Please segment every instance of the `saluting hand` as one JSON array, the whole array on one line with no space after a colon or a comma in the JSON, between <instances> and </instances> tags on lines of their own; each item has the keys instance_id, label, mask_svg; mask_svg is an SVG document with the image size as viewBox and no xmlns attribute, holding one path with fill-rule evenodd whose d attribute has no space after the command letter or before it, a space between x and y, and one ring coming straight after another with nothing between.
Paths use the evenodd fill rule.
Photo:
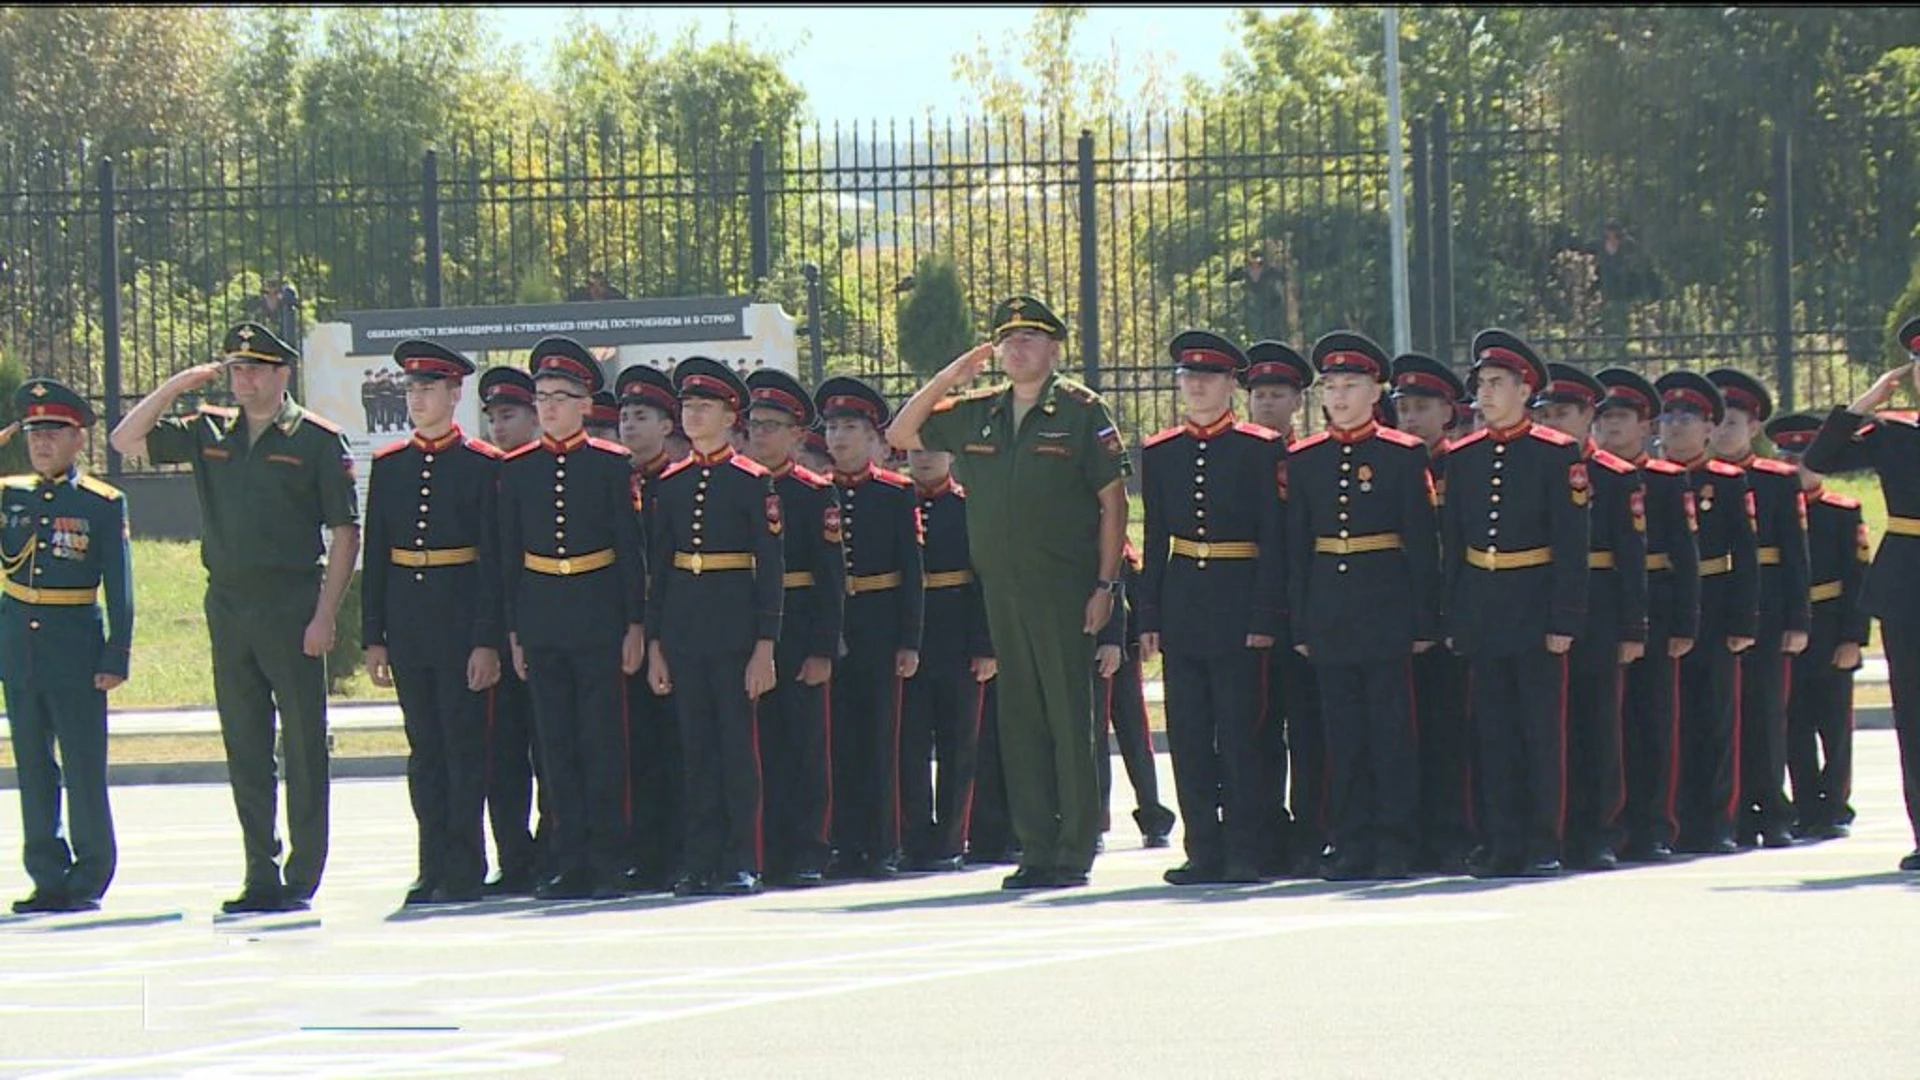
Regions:
<instances>
[{"instance_id":1,"label":"saluting hand","mask_svg":"<svg viewBox=\"0 0 1920 1080\"><path fill-rule=\"evenodd\" d=\"M18 435L20 428L20 423L15 421L0 429L0 448L8 445Z\"/></svg>"},{"instance_id":2,"label":"saluting hand","mask_svg":"<svg viewBox=\"0 0 1920 1080\"><path fill-rule=\"evenodd\" d=\"M1848 411L1861 416L1869 415L1891 401L1901 379L1911 374L1916 379L1916 385L1920 387L1920 363L1912 362L1886 371L1848 407Z\"/></svg>"},{"instance_id":3,"label":"saluting hand","mask_svg":"<svg viewBox=\"0 0 1920 1080\"><path fill-rule=\"evenodd\" d=\"M364 648L364 661L370 680L376 687L391 688L393 685L388 648L383 645L371 645Z\"/></svg>"},{"instance_id":4,"label":"saluting hand","mask_svg":"<svg viewBox=\"0 0 1920 1080\"><path fill-rule=\"evenodd\" d=\"M987 363L994 354L994 346L990 343L981 343L954 360L939 374L938 379L948 391L964 387L979 378Z\"/></svg>"}]
</instances>

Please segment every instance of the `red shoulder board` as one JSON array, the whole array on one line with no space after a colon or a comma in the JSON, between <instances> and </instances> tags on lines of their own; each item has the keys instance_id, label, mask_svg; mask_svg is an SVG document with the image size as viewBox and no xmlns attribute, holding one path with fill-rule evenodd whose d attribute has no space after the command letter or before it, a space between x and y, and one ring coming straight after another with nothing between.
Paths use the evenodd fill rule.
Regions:
<instances>
[{"instance_id":1,"label":"red shoulder board","mask_svg":"<svg viewBox=\"0 0 1920 1080\"><path fill-rule=\"evenodd\" d=\"M1875 413L1875 420L1889 421L1910 425L1920 424L1920 413L1912 410L1892 410Z\"/></svg>"},{"instance_id":2,"label":"red shoulder board","mask_svg":"<svg viewBox=\"0 0 1920 1080\"><path fill-rule=\"evenodd\" d=\"M377 450L373 455L374 459L380 459L395 453L405 448L412 443L410 439L401 439L393 442Z\"/></svg>"},{"instance_id":3,"label":"red shoulder board","mask_svg":"<svg viewBox=\"0 0 1920 1080\"><path fill-rule=\"evenodd\" d=\"M1797 475L1797 469L1793 466L1775 459L1760 457L1756 456L1751 463L1751 467L1758 470L1779 475Z\"/></svg>"},{"instance_id":4,"label":"red shoulder board","mask_svg":"<svg viewBox=\"0 0 1920 1080\"><path fill-rule=\"evenodd\" d=\"M964 501L968 495L963 485L955 481L950 484L950 491L953 496Z\"/></svg>"},{"instance_id":5,"label":"red shoulder board","mask_svg":"<svg viewBox=\"0 0 1920 1080\"><path fill-rule=\"evenodd\" d=\"M1536 423L1529 428L1529 435L1540 440L1556 446L1566 446L1573 445L1575 441L1569 436L1545 425Z\"/></svg>"},{"instance_id":6,"label":"red shoulder board","mask_svg":"<svg viewBox=\"0 0 1920 1080\"><path fill-rule=\"evenodd\" d=\"M1708 462L1707 467L1708 471L1717 475L1725 477L1738 477L1744 475L1744 470L1738 467L1716 459Z\"/></svg>"},{"instance_id":7,"label":"red shoulder board","mask_svg":"<svg viewBox=\"0 0 1920 1080\"><path fill-rule=\"evenodd\" d=\"M503 460L510 460L524 456L538 450L541 446L540 440L536 439L505 453Z\"/></svg>"},{"instance_id":8,"label":"red shoulder board","mask_svg":"<svg viewBox=\"0 0 1920 1080\"><path fill-rule=\"evenodd\" d=\"M502 459L504 455L500 449L485 441L469 437L464 440L465 447L470 450L483 456L496 460Z\"/></svg>"},{"instance_id":9,"label":"red shoulder board","mask_svg":"<svg viewBox=\"0 0 1920 1080\"><path fill-rule=\"evenodd\" d=\"M337 435L342 433L341 427L331 420L310 411L304 411L301 418L330 433Z\"/></svg>"},{"instance_id":10,"label":"red shoulder board","mask_svg":"<svg viewBox=\"0 0 1920 1080\"><path fill-rule=\"evenodd\" d=\"M689 467L693 460L690 455L671 463L661 471L655 479L662 480Z\"/></svg>"},{"instance_id":11,"label":"red shoulder board","mask_svg":"<svg viewBox=\"0 0 1920 1080\"><path fill-rule=\"evenodd\" d=\"M1825 491L1820 496L1819 501L1824 504L1847 510L1859 510L1862 504L1859 499L1835 492Z\"/></svg>"},{"instance_id":12,"label":"red shoulder board","mask_svg":"<svg viewBox=\"0 0 1920 1080\"><path fill-rule=\"evenodd\" d=\"M1635 466L1625 460L1603 449L1596 449L1591 458L1591 462L1611 472L1622 475L1632 475Z\"/></svg>"},{"instance_id":13,"label":"red shoulder board","mask_svg":"<svg viewBox=\"0 0 1920 1080\"><path fill-rule=\"evenodd\" d=\"M1457 439L1449 441L1446 445L1449 453L1459 450L1485 438L1487 434L1487 429L1483 428Z\"/></svg>"},{"instance_id":14,"label":"red shoulder board","mask_svg":"<svg viewBox=\"0 0 1920 1080\"><path fill-rule=\"evenodd\" d=\"M1323 431L1294 442L1289 449L1289 454L1296 454L1329 439L1331 434L1327 431Z\"/></svg>"},{"instance_id":15,"label":"red shoulder board","mask_svg":"<svg viewBox=\"0 0 1920 1080\"><path fill-rule=\"evenodd\" d=\"M618 455L623 458L631 458L631 452L622 444L590 436L587 441L589 445L602 451Z\"/></svg>"},{"instance_id":16,"label":"red shoulder board","mask_svg":"<svg viewBox=\"0 0 1920 1080\"><path fill-rule=\"evenodd\" d=\"M1182 433L1185 429L1181 426L1175 426L1163 430L1149 437L1142 442L1142 449L1148 448L1170 440Z\"/></svg>"},{"instance_id":17,"label":"red shoulder board","mask_svg":"<svg viewBox=\"0 0 1920 1080\"><path fill-rule=\"evenodd\" d=\"M823 476L808 469L803 466L796 465L790 475L806 486L818 490L830 486L830 480Z\"/></svg>"},{"instance_id":18,"label":"red shoulder board","mask_svg":"<svg viewBox=\"0 0 1920 1080\"><path fill-rule=\"evenodd\" d=\"M1649 458L1647 462L1641 467L1644 471L1672 476L1683 476L1687 472L1685 468L1673 462L1663 459Z\"/></svg>"},{"instance_id":19,"label":"red shoulder board","mask_svg":"<svg viewBox=\"0 0 1920 1080\"><path fill-rule=\"evenodd\" d=\"M1279 434L1275 431L1262 425L1249 422L1237 422L1234 426L1235 431L1261 440L1271 442L1279 439Z\"/></svg>"},{"instance_id":20,"label":"red shoulder board","mask_svg":"<svg viewBox=\"0 0 1920 1080\"><path fill-rule=\"evenodd\" d=\"M757 462L742 454L736 453L730 457L729 462L737 468L751 476L758 477L764 477L770 475L768 470Z\"/></svg>"},{"instance_id":21,"label":"red shoulder board","mask_svg":"<svg viewBox=\"0 0 1920 1080\"><path fill-rule=\"evenodd\" d=\"M906 476L896 472L876 467L873 472L873 478L895 488L906 488L911 486L911 480Z\"/></svg>"},{"instance_id":22,"label":"red shoulder board","mask_svg":"<svg viewBox=\"0 0 1920 1080\"><path fill-rule=\"evenodd\" d=\"M1378 437L1390 443L1410 448L1424 448L1424 442L1419 437L1401 430L1382 426L1377 429Z\"/></svg>"}]
</instances>

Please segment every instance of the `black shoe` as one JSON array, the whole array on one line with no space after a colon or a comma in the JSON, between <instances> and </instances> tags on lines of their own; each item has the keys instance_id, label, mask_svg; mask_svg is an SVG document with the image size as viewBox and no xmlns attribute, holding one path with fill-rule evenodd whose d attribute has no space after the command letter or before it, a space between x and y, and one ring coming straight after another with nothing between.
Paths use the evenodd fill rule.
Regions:
<instances>
[{"instance_id":1,"label":"black shoe","mask_svg":"<svg viewBox=\"0 0 1920 1080\"><path fill-rule=\"evenodd\" d=\"M1067 870L1054 870L1049 877L1050 886L1054 888L1069 888L1086 887L1089 883L1089 873L1085 871Z\"/></svg>"},{"instance_id":2,"label":"black shoe","mask_svg":"<svg viewBox=\"0 0 1920 1080\"><path fill-rule=\"evenodd\" d=\"M1562 865L1559 859L1551 856L1544 856L1528 861L1524 868L1522 876L1530 878L1551 878L1560 876L1562 872Z\"/></svg>"},{"instance_id":3,"label":"black shoe","mask_svg":"<svg viewBox=\"0 0 1920 1080\"><path fill-rule=\"evenodd\" d=\"M1715 855L1726 855L1735 854L1740 851L1740 846L1736 840L1730 837L1721 837L1715 840L1710 841L1704 850L1704 854Z\"/></svg>"},{"instance_id":4,"label":"black shoe","mask_svg":"<svg viewBox=\"0 0 1920 1080\"><path fill-rule=\"evenodd\" d=\"M1302 851L1294 855L1289 862L1288 875L1294 878L1316 880L1321 877L1321 851L1316 848L1312 850Z\"/></svg>"},{"instance_id":5,"label":"black shoe","mask_svg":"<svg viewBox=\"0 0 1920 1080\"><path fill-rule=\"evenodd\" d=\"M1458 850L1450 850L1439 855L1434 859L1431 868L1435 875L1453 877L1464 876L1467 872L1466 856Z\"/></svg>"},{"instance_id":6,"label":"black shoe","mask_svg":"<svg viewBox=\"0 0 1920 1080\"><path fill-rule=\"evenodd\" d=\"M1850 836L1850 824L1843 822L1836 821L1826 824L1816 838L1823 840L1836 839L1843 839Z\"/></svg>"},{"instance_id":7,"label":"black shoe","mask_svg":"<svg viewBox=\"0 0 1920 1080\"><path fill-rule=\"evenodd\" d=\"M843 851L836 853L830 860L824 876L830 880L853 880L869 877L869 860L867 856L855 852Z\"/></svg>"},{"instance_id":8,"label":"black shoe","mask_svg":"<svg viewBox=\"0 0 1920 1080\"><path fill-rule=\"evenodd\" d=\"M621 875L620 882L621 887L628 895L643 895L665 892L670 889L670 882L661 874L636 868L630 868Z\"/></svg>"},{"instance_id":9,"label":"black shoe","mask_svg":"<svg viewBox=\"0 0 1920 1080\"><path fill-rule=\"evenodd\" d=\"M1794 843L1792 836L1785 829L1775 828L1763 834L1761 843L1764 848L1771 849L1791 848Z\"/></svg>"},{"instance_id":10,"label":"black shoe","mask_svg":"<svg viewBox=\"0 0 1920 1080\"><path fill-rule=\"evenodd\" d=\"M490 878L482 885L483 892L489 896L526 896L534 894L536 882L531 872L517 871L511 872L501 872Z\"/></svg>"},{"instance_id":11,"label":"black shoe","mask_svg":"<svg viewBox=\"0 0 1920 1080\"><path fill-rule=\"evenodd\" d=\"M433 903L433 897L437 887L437 883L427 878L418 878L410 885L403 900L403 907L423 906Z\"/></svg>"},{"instance_id":12,"label":"black shoe","mask_svg":"<svg viewBox=\"0 0 1920 1080\"><path fill-rule=\"evenodd\" d=\"M571 901L592 899L595 891L590 874L582 870L575 870L559 874L540 884L534 892L538 899L548 901Z\"/></svg>"},{"instance_id":13,"label":"black shoe","mask_svg":"<svg viewBox=\"0 0 1920 1080\"><path fill-rule=\"evenodd\" d=\"M1370 860L1350 853L1336 853L1332 858L1324 862L1321 871L1322 879L1331 882L1341 882L1369 880L1374 877Z\"/></svg>"},{"instance_id":14,"label":"black shoe","mask_svg":"<svg viewBox=\"0 0 1920 1080\"><path fill-rule=\"evenodd\" d=\"M485 895L483 886L475 884L452 886L442 886L435 891L432 898L433 904L456 904L475 903L481 901Z\"/></svg>"},{"instance_id":15,"label":"black shoe","mask_svg":"<svg viewBox=\"0 0 1920 1080\"><path fill-rule=\"evenodd\" d=\"M98 899L70 894L65 905L61 910L67 913L79 913L99 910L101 905Z\"/></svg>"},{"instance_id":16,"label":"black shoe","mask_svg":"<svg viewBox=\"0 0 1920 1080\"><path fill-rule=\"evenodd\" d=\"M58 913L76 909L70 907L71 899L67 894L41 890L36 890L26 898L12 902L11 909L14 914L35 914Z\"/></svg>"},{"instance_id":17,"label":"black shoe","mask_svg":"<svg viewBox=\"0 0 1920 1080\"><path fill-rule=\"evenodd\" d=\"M1903 857L1899 864L1899 870L1907 872L1920 872L1920 848Z\"/></svg>"},{"instance_id":18,"label":"black shoe","mask_svg":"<svg viewBox=\"0 0 1920 1080\"><path fill-rule=\"evenodd\" d=\"M900 863L898 854L891 854L880 858L871 860L866 865L862 877L869 880L889 880L897 877L900 871Z\"/></svg>"},{"instance_id":19,"label":"black shoe","mask_svg":"<svg viewBox=\"0 0 1920 1080\"><path fill-rule=\"evenodd\" d=\"M1470 854L1467 861L1468 871L1474 878L1491 879L1521 877L1526 869L1525 860L1509 853L1500 853L1484 847Z\"/></svg>"},{"instance_id":20,"label":"black shoe","mask_svg":"<svg viewBox=\"0 0 1920 1080\"><path fill-rule=\"evenodd\" d=\"M1209 866L1205 864L1195 864L1191 859L1176 867L1171 868L1163 873L1163 880L1170 885L1181 886L1192 886L1225 883L1224 872L1218 867Z\"/></svg>"},{"instance_id":21,"label":"black shoe","mask_svg":"<svg viewBox=\"0 0 1920 1080\"><path fill-rule=\"evenodd\" d=\"M709 895L710 887L707 879L699 875L687 874L678 878L672 886L672 892L674 896L682 898Z\"/></svg>"},{"instance_id":22,"label":"black shoe","mask_svg":"<svg viewBox=\"0 0 1920 1080\"><path fill-rule=\"evenodd\" d=\"M1221 879L1227 884L1262 884L1266 879L1257 863L1228 861Z\"/></svg>"},{"instance_id":23,"label":"black shoe","mask_svg":"<svg viewBox=\"0 0 1920 1080\"><path fill-rule=\"evenodd\" d=\"M1018 850L1011 847L982 846L970 847L965 857L965 864L975 866L1004 865L1017 865L1020 857Z\"/></svg>"},{"instance_id":24,"label":"black shoe","mask_svg":"<svg viewBox=\"0 0 1920 1080\"><path fill-rule=\"evenodd\" d=\"M964 869L964 858L957 855L953 856L917 859L908 867L913 873L943 873L958 872Z\"/></svg>"},{"instance_id":25,"label":"black shoe","mask_svg":"<svg viewBox=\"0 0 1920 1080\"><path fill-rule=\"evenodd\" d=\"M1153 849L1168 847L1170 833L1177 819L1173 811L1164 806L1157 805L1136 809L1132 815L1142 834L1143 847Z\"/></svg>"},{"instance_id":26,"label":"black shoe","mask_svg":"<svg viewBox=\"0 0 1920 1080\"><path fill-rule=\"evenodd\" d=\"M1582 870L1604 872L1617 869L1619 865L1619 859L1612 847L1607 845L1600 845L1589 852L1582 862Z\"/></svg>"},{"instance_id":27,"label":"black shoe","mask_svg":"<svg viewBox=\"0 0 1920 1080\"><path fill-rule=\"evenodd\" d=\"M761 881L757 875L747 871L740 871L729 875L722 876L710 889L711 894L723 896L745 896L759 894L762 890Z\"/></svg>"},{"instance_id":28,"label":"black shoe","mask_svg":"<svg viewBox=\"0 0 1920 1080\"><path fill-rule=\"evenodd\" d=\"M1051 888L1053 884L1051 871L1047 868L1029 867L1022 867L1002 880L1003 890L1027 890Z\"/></svg>"},{"instance_id":29,"label":"black shoe","mask_svg":"<svg viewBox=\"0 0 1920 1080\"><path fill-rule=\"evenodd\" d=\"M1389 854L1378 857L1375 861L1373 869L1373 877L1378 880L1405 880L1411 877L1408 860L1402 856Z\"/></svg>"},{"instance_id":30,"label":"black shoe","mask_svg":"<svg viewBox=\"0 0 1920 1080\"><path fill-rule=\"evenodd\" d=\"M788 887L797 888L810 888L822 885L824 880L823 874L820 870L808 867L796 870L784 878L784 882Z\"/></svg>"},{"instance_id":31,"label":"black shoe","mask_svg":"<svg viewBox=\"0 0 1920 1080\"><path fill-rule=\"evenodd\" d=\"M222 903L221 909L224 914L243 914L272 913L290 910L287 897L278 889L247 887L240 896Z\"/></svg>"},{"instance_id":32,"label":"black shoe","mask_svg":"<svg viewBox=\"0 0 1920 1080\"><path fill-rule=\"evenodd\" d=\"M625 884L624 875L609 879L602 879L592 890L591 899L600 901L625 899L630 893Z\"/></svg>"}]
</instances>

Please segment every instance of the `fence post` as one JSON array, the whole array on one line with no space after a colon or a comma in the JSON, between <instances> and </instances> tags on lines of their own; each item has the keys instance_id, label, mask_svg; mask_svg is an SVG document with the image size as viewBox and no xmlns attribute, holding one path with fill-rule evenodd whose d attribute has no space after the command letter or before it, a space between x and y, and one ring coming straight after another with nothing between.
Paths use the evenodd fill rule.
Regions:
<instances>
[{"instance_id":1,"label":"fence post","mask_svg":"<svg viewBox=\"0 0 1920 1080\"><path fill-rule=\"evenodd\" d=\"M751 144L748 185L751 269L752 284L756 287L770 276L770 234L768 196L766 169L766 145L764 140L757 139Z\"/></svg>"},{"instance_id":2,"label":"fence post","mask_svg":"<svg viewBox=\"0 0 1920 1080\"><path fill-rule=\"evenodd\" d=\"M800 267L806 286L808 326L807 330L809 343L811 375L810 385L818 386L825 378L824 370L825 364L822 324L823 320L821 274L819 268L809 261Z\"/></svg>"},{"instance_id":3,"label":"fence post","mask_svg":"<svg viewBox=\"0 0 1920 1080\"><path fill-rule=\"evenodd\" d=\"M1432 313L1435 358L1444 363L1452 363L1455 342L1452 243L1452 198L1450 134L1446 102L1434 106L1431 127L1431 207Z\"/></svg>"},{"instance_id":4,"label":"fence post","mask_svg":"<svg viewBox=\"0 0 1920 1080\"><path fill-rule=\"evenodd\" d=\"M1094 140L1090 129L1082 129L1078 142L1078 199L1080 223L1079 275L1080 279L1080 329L1084 382L1091 388L1098 389L1100 381L1100 344L1098 310L1099 294L1097 233L1095 215L1097 207L1094 165Z\"/></svg>"},{"instance_id":5,"label":"fence post","mask_svg":"<svg viewBox=\"0 0 1920 1080\"><path fill-rule=\"evenodd\" d=\"M421 213L424 232L426 305L431 308L442 307L442 242L438 195L439 175L436 150L429 149L424 152L422 178Z\"/></svg>"},{"instance_id":6,"label":"fence post","mask_svg":"<svg viewBox=\"0 0 1920 1080\"><path fill-rule=\"evenodd\" d=\"M100 257L99 286L101 301L102 353L105 430L111 432L121 419L121 388L122 376L120 292L114 162L110 156L102 156L98 168L98 193L100 212ZM122 467L121 456L108 443L106 460L108 476L118 476Z\"/></svg>"},{"instance_id":7,"label":"fence post","mask_svg":"<svg viewBox=\"0 0 1920 1080\"><path fill-rule=\"evenodd\" d=\"M1410 120L1409 132L1411 156L1412 210L1409 219L1412 225L1411 264L1409 275L1411 334L1414 349L1433 355L1432 279L1431 252L1431 189L1429 173L1427 120L1416 116Z\"/></svg>"},{"instance_id":8,"label":"fence post","mask_svg":"<svg viewBox=\"0 0 1920 1080\"><path fill-rule=\"evenodd\" d=\"M1775 127L1772 151L1772 236L1774 312L1774 363L1779 402L1778 411L1785 414L1796 408L1793 336L1793 295L1792 284L1793 262L1793 223L1790 132L1784 124Z\"/></svg>"}]
</instances>

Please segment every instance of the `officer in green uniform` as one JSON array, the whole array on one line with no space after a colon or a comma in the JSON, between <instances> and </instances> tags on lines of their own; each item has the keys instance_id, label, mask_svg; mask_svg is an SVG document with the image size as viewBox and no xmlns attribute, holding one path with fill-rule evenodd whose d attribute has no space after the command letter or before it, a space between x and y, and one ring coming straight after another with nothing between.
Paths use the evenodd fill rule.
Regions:
<instances>
[{"instance_id":1,"label":"officer in green uniform","mask_svg":"<svg viewBox=\"0 0 1920 1080\"><path fill-rule=\"evenodd\" d=\"M952 452L955 474L969 491L968 540L985 596L990 633L999 661L999 727L1008 799L1023 854L1021 867L1002 884L1009 889L1084 886L1100 838L1101 812L1092 705L1094 638L1114 612L1128 510L1125 483L1130 464L1110 410L1090 388L1056 374L1066 326L1043 302L1018 295L999 304L993 316L993 345L979 345L950 364L903 406L886 433L894 447ZM996 351L1010 381L952 396L973 382Z\"/></svg>"},{"instance_id":2,"label":"officer in green uniform","mask_svg":"<svg viewBox=\"0 0 1920 1080\"><path fill-rule=\"evenodd\" d=\"M133 617L125 499L117 489L79 471L74 463L94 418L86 401L54 379L38 378L26 381L14 395L19 427L27 431L33 473L5 478L0 494L0 587L0 673L18 771L25 864L34 886L32 895L11 905L16 914L95 910L115 872L116 848L107 790L107 694L127 678ZM61 833L60 806L63 770L68 801L69 835ZM97 594L104 585L109 624L104 633ZM0 433L0 446L14 434L10 429Z\"/></svg>"},{"instance_id":3,"label":"officer in green uniform","mask_svg":"<svg viewBox=\"0 0 1920 1080\"><path fill-rule=\"evenodd\" d=\"M203 519L202 560L209 577L204 607L212 646L214 688L234 800L243 835L246 872L244 893L222 905L227 914L304 909L320 883L327 855L329 823L325 656L334 645L337 612L350 581L359 547L358 508L350 448L337 425L302 408L287 393L296 352L263 326L244 322L227 333L222 360L178 372L130 412L111 435L121 454L161 464L191 463ZM226 371L238 409L203 407L192 417L162 417L180 394L206 386ZM282 724L287 773L289 840L283 882L276 822L275 707ZM322 574L322 529L331 533Z\"/></svg>"}]
</instances>

